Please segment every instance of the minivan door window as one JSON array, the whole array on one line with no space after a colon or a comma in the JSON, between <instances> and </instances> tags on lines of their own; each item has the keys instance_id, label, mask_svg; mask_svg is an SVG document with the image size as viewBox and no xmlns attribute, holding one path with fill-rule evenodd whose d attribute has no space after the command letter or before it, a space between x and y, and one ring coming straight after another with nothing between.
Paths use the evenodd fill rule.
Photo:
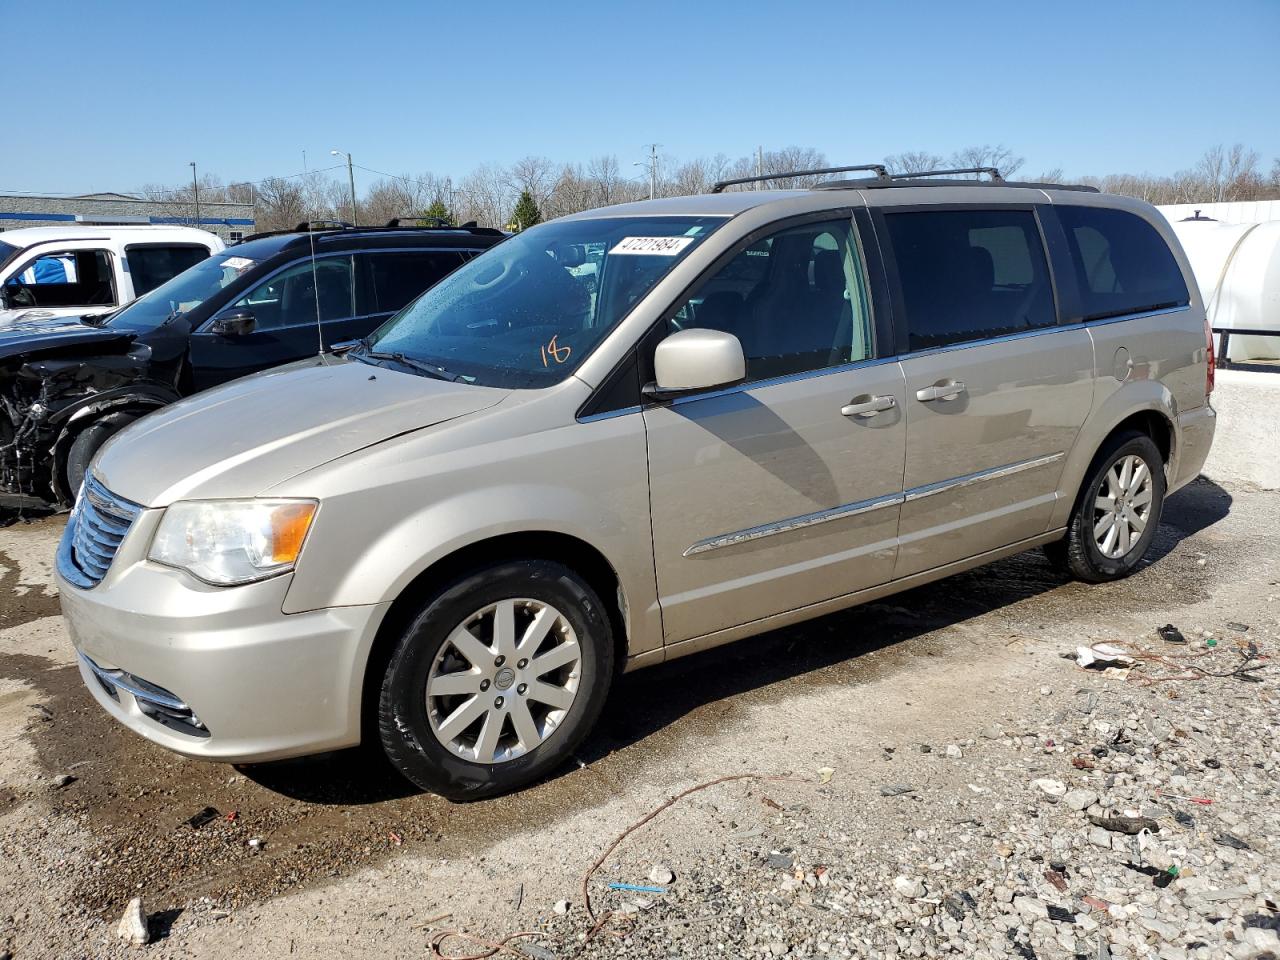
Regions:
<instances>
[{"instance_id":1,"label":"minivan door window","mask_svg":"<svg viewBox=\"0 0 1280 960\"><path fill-rule=\"evenodd\" d=\"M1056 324L1056 314L1048 267L1035 215L1029 210L917 210L886 213L885 218L902 292L910 352L1011 334Z\"/></svg>"},{"instance_id":2,"label":"minivan door window","mask_svg":"<svg viewBox=\"0 0 1280 960\"><path fill-rule=\"evenodd\" d=\"M871 357L870 311L856 235L851 220L845 219L794 226L748 246L703 283L669 323L670 331L693 328L717 329L735 335L743 345L749 380L759 380L859 361Z\"/></svg>"},{"instance_id":3,"label":"minivan door window","mask_svg":"<svg viewBox=\"0 0 1280 960\"><path fill-rule=\"evenodd\" d=\"M1181 272L1167 244L1150 224L1136 215L1117 209L1054 205L1067 236L1069 252L1076 271L1085 320L1184 306L1189 302L1187 288Z\"/></svg>"},{"instance_id":4,"label":"minivan door window","mask_svg":"<svg viewBox=\"0 0 1280 960\"><path fill-rule=\"evenodd\" d=\"M11 308L53 308L113 306L117 301L110 254L104 250L67 250L46 252L28 261L5 282L6 301Z\"/></svg>"}]
</instances>

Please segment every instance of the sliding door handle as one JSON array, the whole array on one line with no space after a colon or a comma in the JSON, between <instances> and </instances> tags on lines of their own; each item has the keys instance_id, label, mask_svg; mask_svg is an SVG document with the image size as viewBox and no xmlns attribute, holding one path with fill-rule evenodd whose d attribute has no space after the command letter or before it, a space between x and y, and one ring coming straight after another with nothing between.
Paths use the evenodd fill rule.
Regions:
<instances>
[{"instance_id":1,"label":"sliding door handle","mask_svg":"<svg viewBox=\"0 0 1280 960\"><path fill-rule=\"evenodd\" d=\"M855 398L849 403L841 408L842 416L851 417L868 418L896 407L896 399L893 395L877 396L863 395Z\"/></svg>"},{"instance_id":2,"label":"sliding door handle","mask_svg":"<svg viewBox=\"0 0 1280 960\"><path fill-rule=\"evenodd\" d=\"M918 401L929 402L937 400L952 400L964 395L967 391L964 381L943 381L927 387L917 390L915 395Z\"/></svg>"}]
</instances>

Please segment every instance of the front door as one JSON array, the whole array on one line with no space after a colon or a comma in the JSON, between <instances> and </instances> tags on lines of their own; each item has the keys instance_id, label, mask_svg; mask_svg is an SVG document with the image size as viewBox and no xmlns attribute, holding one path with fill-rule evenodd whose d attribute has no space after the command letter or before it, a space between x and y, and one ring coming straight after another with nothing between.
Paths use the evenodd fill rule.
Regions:
<instances>
[{"instance_id":1,"label":"front door","mask_svg":"<svg viewBox=\"0 0 1280 960\"><path fill-rule=\"evenodd\" d=\"M358 315L356 292L357 257L349 253L299 261L273 273L234 303L223 308L219 314L248 310L254 315L254 327L251 333L223 336L212 331L213 320L208 321L191 338L192 381L196 389L204 389L251 373L315 355L333 344L352 337L353 321Z\"/></svg>"},{"instance_id":2,"label":"front door","mask_svg":"<svg viewBox=\"0 0 1280 960\"><path fill-rule=\"evenodd\" d=\"M852 221L848 217L793 226L744 246L728 264L702 283L669 323L669 331L691 327L714 328L735 334L743 344L748 376L744 385L646 408L655 566L667 643L712 633L886 582L893 575L905 441L903 374L897 362L876 359L862 254Z\"/></svg>"},{"instance_id":3,"label":"front door","mask_svg":"<svg viewBox=\"0 0 1280 960\"><path fill-rule=\"evenodd\" d=\"M1079 327L1059 329L1051 280L1035 211L1009 208L887 211L880 221L894 255L905 344L907 450L896 577L903 577L1033 537L1048 530L1065 459L1092 404L1093 348L1088 332Z\"/></svg>"}]
</instances>

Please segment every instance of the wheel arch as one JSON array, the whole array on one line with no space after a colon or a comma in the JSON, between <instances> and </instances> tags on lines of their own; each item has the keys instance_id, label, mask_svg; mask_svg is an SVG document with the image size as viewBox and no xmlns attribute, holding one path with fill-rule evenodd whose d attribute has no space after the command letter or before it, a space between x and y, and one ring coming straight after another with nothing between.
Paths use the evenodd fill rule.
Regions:
<instances>
[{"instance_id":1,"label":"wheel arch","mask_svg":"<svg viewBox=\"0 0 1280 960\"><path fill-rule=\"evenodd\" d=\"M472 572L500 562L522 559L550 560L564 565L583 577L600 598L605 607L613 633L615 669L620 673L625 665L629 649L627 600L622 580L614 566L598 548L574 535L546 530L531 530L490 536L461 547L439 558L415 575L394 598L379 624L364 664L359 709L363 743L377 743L376 705L382 677L398 639L425 603L447 585Z\"/></svg>"},{"instance_id":2,"label":"wheel arch","mask_svg":"<svg viewBox=\"0 0 1280 960\"><path fill-rule=\"evenodd\" d=\"M1064 466L1059 492L1059 503L1052 516L1049 529L1065 526L1099 452L1111 437L1120 432L1132 429L1149 436L1160 450L1165 464L1167 477L1171 478L1175 470L1178 445L1176 425L1177 403L1169 390L1157 381L1139 381L1125 386L1111 394L1098 409L1094 410L1082 428Z\"/></svg>"},{"instance_id":3,"label":"wheel arch","mask_svg":"<svg viewBox=\"0 0 1280 960\"><path fill-rule=\"evenodd\" d=\"M77 435L92 424L117 414L146 414L181 399L179 393L157 383L156 385L133 385L129 388L116 391L107 391L86 397L58 411L57 418L50 423L58 430L52 449L50 485L60 503L68 504L74 499L74 492L66 489L65 477L66 457Z\"/></svg>"}]
</instances>

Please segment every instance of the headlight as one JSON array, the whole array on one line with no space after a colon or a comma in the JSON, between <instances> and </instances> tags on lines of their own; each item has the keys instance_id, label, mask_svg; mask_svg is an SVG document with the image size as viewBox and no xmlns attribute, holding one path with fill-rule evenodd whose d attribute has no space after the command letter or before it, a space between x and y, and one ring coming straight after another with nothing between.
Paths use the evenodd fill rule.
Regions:
<instances>
[{"instance_id":1,"label":"headlight","mask_svg":"<svg viewBox=\"0 0 1280 960\"><path fill-rule=\"evenodd\" d=\"M187 571L198 579L217 585L241 584L263 579L293 569L319 504L309 500L221 500L217 501L180 501L167 507L152 542L148 556L150 560Z\"/></svg>"}]
</instances>

